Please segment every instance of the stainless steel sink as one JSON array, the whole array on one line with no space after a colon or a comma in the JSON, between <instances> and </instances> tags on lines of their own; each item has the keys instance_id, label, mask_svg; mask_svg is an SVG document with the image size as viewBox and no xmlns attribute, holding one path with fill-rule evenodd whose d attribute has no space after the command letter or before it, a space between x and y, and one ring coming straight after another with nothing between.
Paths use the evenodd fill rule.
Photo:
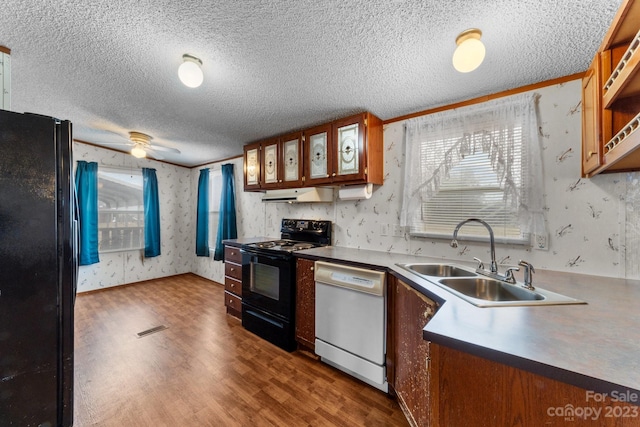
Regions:
<instances>
[{"instance_id":1,"label":"stainless steel sink","mask_svg":"<svg viewBox=\"0 0 640 427\"><path fill-rule=\"evenodd\" d=\"M480 307L517 306L552 305L577 304L586 304L586 302L549 291L537 287L533 290L524 289L521 283L512 284L480 275L469 269L451 264L423 263L414 263L412 264L396 264L399 266L452 293L470 303Z\"/></svg>"},{"instance_id":2,"label":"stainless steel sink","mask_svg":"<svg viewBox=\"0 0 640 427\"><path fill-rule=\"evenodd\" d=\"M418 263L414 264L403 264L401 266L417 274L425 276L442 277L471 277L476 276L476 274L465 269L449 264L429 264Z\"/></svg>"},{"instance_id":3,"label":"stainless steel sink","mask_svg":"<svg viewBox=\"0 0 640 427\"><path fill-rule=\"evenodd\" d=\"M519 286L508 284L504 282L488 278L478 277L470 279L443 279L438 281L443 285L466 296L471 298L489 301L535 301L544 300L544 296L534 291L531 291Z\"/></svg>"}]
</instances>

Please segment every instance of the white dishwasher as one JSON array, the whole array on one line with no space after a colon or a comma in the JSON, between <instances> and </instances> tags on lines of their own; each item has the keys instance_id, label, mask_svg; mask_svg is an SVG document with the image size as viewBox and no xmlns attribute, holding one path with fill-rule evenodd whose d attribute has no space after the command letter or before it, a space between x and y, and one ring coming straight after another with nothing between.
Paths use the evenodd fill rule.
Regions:
<instances>
[{"instance_id":1,"label":"white dishwasher","mask_svg":"<svg viewBox=\"0 0 640 427\"><path fill-rule=\"evenodd\" d=\"M315 288L316 292L315 315L315 349L321 360L383 391L388 392L385 363L386 343L386 273L338 264L315 261Z\"/></svg>"}]
</instances>

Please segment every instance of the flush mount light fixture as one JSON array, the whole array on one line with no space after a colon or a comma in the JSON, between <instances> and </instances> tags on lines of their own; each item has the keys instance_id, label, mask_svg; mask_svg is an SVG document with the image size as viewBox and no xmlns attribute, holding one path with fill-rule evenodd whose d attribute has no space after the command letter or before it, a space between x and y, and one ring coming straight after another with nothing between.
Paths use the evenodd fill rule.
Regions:
<instances>
[{"instance_id":1,"label":"flush mount light fixture","mask_svg":"<svg viewBox=\"0 0 640 427\"><path fill-rule=\"evenodd\" d=\"M202 61L197 57L187 54L183 54L183 63L179 66L178 73L180 79L185 86L192 88L198 87L203 83Z\"/></svg>"},{"instance_id":2,"label":"flush mount light fixture","mask_svg":"<svg viewBox=\"0 0 640 427\"><path fill-rule=\"evenodd\" d=\"M460 72L465 73L473 71L483 62L485 55L485 47L481 40L482 32L478 29L473 28L464 31L457 36L456 43L458 45L453 55L452 63L455 69Z\"/></svg>"}]
</instances>

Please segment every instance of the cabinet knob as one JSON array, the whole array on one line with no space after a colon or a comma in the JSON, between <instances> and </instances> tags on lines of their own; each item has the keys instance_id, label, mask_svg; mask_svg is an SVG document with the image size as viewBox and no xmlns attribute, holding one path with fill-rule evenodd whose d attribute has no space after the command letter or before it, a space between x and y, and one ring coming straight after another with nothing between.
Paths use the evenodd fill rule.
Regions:
<instances>
[{"instance_id":1,"label":"cabinet knob","mask_svg":"<svg viewBox=\"0 0 640 427\"><path fill-rule=\"evenodd\" d=\"M336 175L335 171L333 174L332 172L332 176L335 177Z\"/></svg>"},{"instance_id":2,"label":"cabinet knob","mask_svg":"<svg viewBox=\"0 0 640 427\"><path fill-rule=\"evenodd\" d=\"M229 286L232 288L236 287L235 286L235 284L233 283Z\"/></svg>"},{"instance_id":3,"label":"cabinet knob","mask_svg":"<svg viewBox=\"0 0 640 427\"><path fill-rule=\"evenodd\" d=\"M233 302L233 301L231 298L229 301L229 304L232 304Z\"/></svg>"},{"instance_id":4,"label":"cabinet knob","mask_svg":"<svg viewBox=\"0 0 640 427\"><path fill-rule=\"evenodd\" d=\"M314 271L314 267L310 267L310 271Z\"/></svg>"},{"instance_id":5,"label":"cabinet knob","mask_svg":"<svg viewBox=\"0 0 640 427\"><path fill-rule=\"evenodd\" d=\"M232 267L230 269L231 272L235 271L235 269L236 268Z\"/></svg>"},{"instance_id":6,"label":"cabinet knob","mask_svg":"<svg viewBox=\"0 0 640 427\"><path fill-rule=\"evenodd\" d=\"M592 156L597 154L597 152L595 151L589 151L588 154L588 159L592 157Z\"/></svg>"},{"instance_id":7,"label":"cabinet knob","mask_svg":"<svg viewBox=\"0 0 640 427\"><path fill-rule=\"evenodd\" d=\"M236 252L232 251L231 250L231 255L234 256L236 255Z\"/></svg>"}]
</instances>

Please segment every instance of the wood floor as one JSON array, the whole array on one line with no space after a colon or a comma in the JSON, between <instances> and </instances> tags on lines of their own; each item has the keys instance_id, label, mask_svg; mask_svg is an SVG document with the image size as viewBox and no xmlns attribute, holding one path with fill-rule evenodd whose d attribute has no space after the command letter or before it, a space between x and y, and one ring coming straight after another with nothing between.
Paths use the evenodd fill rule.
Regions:
<instances>
[{"instance_id":1,"label":"wood floor","mask_svg":"<svg viewBox=\"0 0 640 427\"><path fill-rule=\"evenodd\" d=\"M299 352L288 353L244 330L238 320L226 315L223 303L223 287L194 275L187 274L77 296L75 314L75 426L135 427L142 426L178 426L404 426L408 425L396 401L385 394ZM167 329L139 338L136 333L164 324Z\"/></svg>"}]
</instances>

